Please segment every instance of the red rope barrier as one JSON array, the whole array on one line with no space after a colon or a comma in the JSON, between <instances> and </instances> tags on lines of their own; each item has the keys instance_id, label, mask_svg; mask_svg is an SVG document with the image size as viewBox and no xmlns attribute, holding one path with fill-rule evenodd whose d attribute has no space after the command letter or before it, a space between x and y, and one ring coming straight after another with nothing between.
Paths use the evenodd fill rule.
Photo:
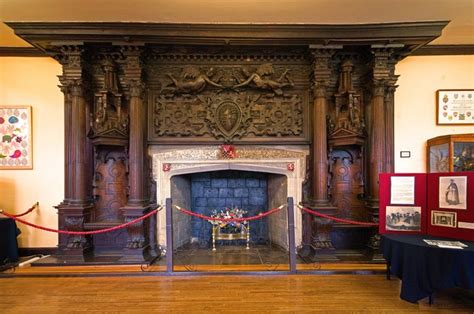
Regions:
<instances>
[{"instance_id":1,"label":"red rope barrier","mask_svg":"<svg viewBox=\"0 0 474 314\"><path fill-rule=\"evenodd\" d=\"M249 221L253 220L260 219L282 209L285 205L282 205L276 208L271 209L266 212L265 213L250 217L242 218L220 218L207 216L190 211L180 207L176 205L174 205L178 210L186 214L203 219L212 221L227 222L240 222Z\"/></svg>"},{"instance_id":2,"label":"red rope barrier","mask_svg":"<svg viewBox=\"0 0 474 314\"><path fill-rule=\"evenodd\" d=\"M21 217L26 215L30 213L39 206L39 202L36 202L35 204L24 212L20 214L11 214L12 216L17 217Z\"/></svg>"},{"instance_id":3,"label":"red rope barrier","mask_svg":"<svg viewBox=\"0 0 474 314\"><path fill-rule=\"evenodd\" d=\"M61 234L76 235L90 235L104 233L120 229L136 223L149 217L153 215L159 211L163 208L161 205L160 207L150 212L145 215L131 221L117 226L104 229L97 230L91 231L72 231L53 229L36 225L32 223L26 221L13 215L8 213L2 212L2 214L17 221L34 228L46 231L53 232Z\"/></svg>"},{"instance_id":4,"label":"red rope barrier","mask_svg":"<svg viewBox=\"0 0 474 314\"><path fill-rule=\"evenodd\" d=\"M313 215L328 219L329 219L340 222L352 224L357 225L376 226L380 225L377 223L372 223L356 221L345 219L335 217L323 214L319 212L297 205L300 209Z\"/></svg>"}]
</instances>

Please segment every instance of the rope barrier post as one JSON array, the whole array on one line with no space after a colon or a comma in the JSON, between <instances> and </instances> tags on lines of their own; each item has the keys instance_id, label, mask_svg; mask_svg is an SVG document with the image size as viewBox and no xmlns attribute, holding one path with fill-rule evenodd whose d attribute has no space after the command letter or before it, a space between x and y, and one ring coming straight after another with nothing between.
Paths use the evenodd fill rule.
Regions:
<instances>
[{"instance_id":1,"label":"rope barrier post","mask_svg":"<svg viewBox=\"0 0 474 314\"><path fill-rule=\"evenodd\" d=\"M290 272L292 273L296 273L296 252L295 237L294 214L294 202L292 197L288 197L287 200L288 204L287 208L288 220L288 228L289 260Z\"/></svg>"},{"instance_id":2,"label":"rope barrier post","mask_svg":"<svg viewBox=\"0 0 474 314\"><path fill-rule=\"evenodd\" d=\"M166 251L166 266L168 274L173 272L173 238L172 221L173 223L172 214L172 199L167 197L166 202L166 246L167 244Z\"/></svg>"}]
</instances>

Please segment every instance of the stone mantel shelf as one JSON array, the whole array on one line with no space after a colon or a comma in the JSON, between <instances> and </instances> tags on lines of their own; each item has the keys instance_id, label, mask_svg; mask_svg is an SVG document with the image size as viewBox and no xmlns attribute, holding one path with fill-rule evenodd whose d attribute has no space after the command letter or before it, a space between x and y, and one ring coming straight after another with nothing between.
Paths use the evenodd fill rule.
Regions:
<instances>
[{"instance_id":1,"label":"stone mantel shelf","mask_svg":"<svg viewBox=\"0 0 474 314\"><path fill-rule=\"evenodd\" d=\"M193 45L279 45L294 46L329 45L404 45L406 54L428 43L441 35L442 30L450 21L425 21L418 22L383 23L371 24L270 24L188 24L162 23L94 22L5 22L16 32L14 33L41 50L48 51L54 46L69 45L80 45L86 43L111 43L117 45L172 44Z\"/></svg>"}]
</instances>

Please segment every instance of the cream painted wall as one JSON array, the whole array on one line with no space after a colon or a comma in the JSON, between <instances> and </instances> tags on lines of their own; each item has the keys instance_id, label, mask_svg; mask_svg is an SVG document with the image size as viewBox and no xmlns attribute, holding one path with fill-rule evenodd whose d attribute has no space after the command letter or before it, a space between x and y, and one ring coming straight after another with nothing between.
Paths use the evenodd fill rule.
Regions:
<instances>
[{"instance_id":1,"label":"cream painted wall","mask_svg":"<svg viewBox=\"0 0 474 314\"><path fill-rule=\"evenodd\" d=\"M40 209L26 217L28 221L53 228L57 228L57 215L53 207L62 201L64 188L64 166L63 96L59 90L57 77L61 72L60 64L49 58L4 58L0 59L0 105L19 105L24 104L33 106L33 151L34 161L33 170L0 170L0 208L18 213L24 210L36 201L40 201ZM474 132L474 126L435 126L435 93L437 89L462 88L474 88L474 56L424 56L406 58L397 65L396 72L400 75L399 84L395 97L395 171L400 172L425 172L425 143L428 138L451 133L467 133ZM21 247L52 247L57 245L57 235L20 225L22 232L19 241ZM399 150L410 150L412 157L408 159L399 159Z\"/></svg>"},{"instance_id":2,"label":"cream painted wall","mask_svg":"<svg viewBox=\"0 0 474 314\"><path fill-rule=\"evenodd\" d=\"M11 213L18 213L22 212L38 201L40 205L39 209L24 217L29 222L57 229L57 217L56 210L52 207L62 202L64 191L64 123L63 96L59 89L57 75L61 74L61 67L56 61L50 58L9 58L1 57L0 62L0 105L32 105L33 127L33 170L0 170L0 208ZM22 233L19 238L19 247L57 247L58 239L56 234L38 230L18 223Z\"/></svg>"},{"instance_id":3,"label":"cream painted wall","mask_svg":"<svg viewBox=\"0 0 474 314\"><path fill-rule=\"evenodd\" d=\"M429 56L409 57L399 62L396 68L396 74L400 75L398 86L395 96L395 172L426 172L426 141L433 137L449 134L474 133L474 126L436 126L436 90L441 89L474 89L474 55L468 56ZM400 158L400 151L411 151L411 158Z\"/></svg>"}]
</instances>

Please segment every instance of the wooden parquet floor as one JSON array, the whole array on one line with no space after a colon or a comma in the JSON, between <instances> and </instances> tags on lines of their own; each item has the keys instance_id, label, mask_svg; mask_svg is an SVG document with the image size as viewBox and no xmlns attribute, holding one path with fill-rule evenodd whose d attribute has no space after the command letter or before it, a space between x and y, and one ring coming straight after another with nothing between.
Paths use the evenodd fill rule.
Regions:
<instances>
[{"instance_id":1,"label":"wooden parquet floor","mask_svg":"<svg viewBox=\"0 0 474 314\"><path fill-rule=\"evenodd\" d=\"M28 276L0 277L0 313L74 313L78 312L113 313L220 313L249 312L262 313L285 312L289 313L312 312L353 313L451 313L455 312L474 313L474 301L471 294L461 293L457 290L444 292L437 295L434 306L428 305L425 299L414 305L399 299L400 281L396 279L386 280L384 275L278 275L268 276L246 275L219 275L203 274L196 276L142 276L138 274L131 276L132 266L117 266L113 269L109 268L108 273L125 276L95 276L91 277L81 276L71 277L67 274L91 274L93 268L103 274L105 269L95 266L90 269L86 267L62 270L50 269L48 276ZM42 268L44 272L47 267L32 267L29 271L31 275L35 268ZM17 275L26 270L18 270Z\"/></svg>"}]
</instances>

